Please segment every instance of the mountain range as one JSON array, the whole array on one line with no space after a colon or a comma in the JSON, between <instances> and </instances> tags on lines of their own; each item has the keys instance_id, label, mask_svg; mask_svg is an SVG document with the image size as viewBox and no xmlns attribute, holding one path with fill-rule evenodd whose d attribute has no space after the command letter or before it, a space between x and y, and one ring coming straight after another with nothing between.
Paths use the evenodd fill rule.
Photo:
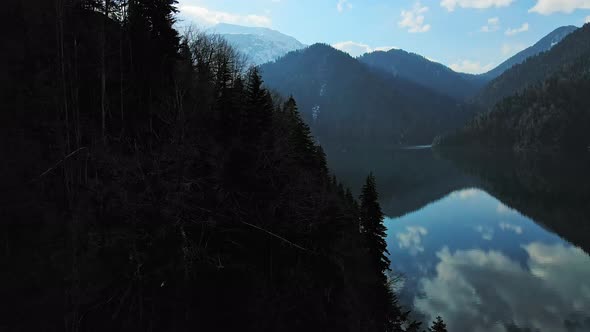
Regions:
<instances>
[{"instance_id":1,"label":"mountain range","mask_svg":"<svg viewBox=\"0 0 590 332\"><path fill-rule=\"evenodd\" d=\"M453 98L437 92L411 81L370 67L346 53L324 44L315 44L305 49L290 53L274 62L260 66L265 85L286 96L291 95L299 102L299 110L310 125L313 133L323 144L348 146L362 144L375 144L381 146L390 146L404 144L429 144L438 133L453 129L463 124L472 114Z\"/></svg>"},{"instance_id":2,"label":"mountain range","mask_svg":"<svg viewBox=\"0 0 590 332\"><path fill-rule=\"evenodd\" d=\"M527 88L543 81L552 75L563 69L566 64L571 63L590 51L590 42L587 35L588 25L575 30L559 43L555 45L547 52L540 53L536 56L527 58L524 62L507 70L501 75L489 83L475 98L476 102L489 108L493 106L504 98L523 91Z\"/></svg>"},{"instance_id":3,"label":"mountain range","mask_svg":"<svg viewBox=\"0 0 590 332\"><path fill-rule=\"evenodd\" d=\"M513 56L489 72L477 75L459 73L442 64L431 61L420 55L396 49L385 52L378 51L361 56L359 60L368 65L383 70L392 74L412 81L441 93L460 100L469 99L475 95L492 80L514 66L524 62L529 58L549 50L578 28L574 26L565 26L554 30L534 45Z\"/></svg>"},{"instance_id":4,"label":"mountain range","mask_svg":"<svg viewBox=\"0 0 590 332\"><path fill-rule=\"evenodd\" d=\"M468 146L489 149L509 149L517 151L543 150L560 151L570 150L577 151L587 150L590 146L590 137L587 132L590 125L590 97L587 92L590 91L590 23L572 33L549 51L530 58L522 64L514 66L488 85L479 96L479 100L493 107L492 111L480 114L463 128L436 140L436 146Z\"/></svg>"},{"instance_id":5,"label":"mountain range","mask_svg":"<svg viewBox=\"0 0 590 332\"><path fill-rule=\"evenodd\" d=\"M379 51L365 54L357 59L361 62L373 68L389 73L394 76L408 80L440 93L459 100L467 100L478 94L481 89L505 71L535 55L548 51L556 45L568 35L577 29L575 26L564 26L553 31L532 46L518 53L487 73L476 75L456 72L444 65L430 60L418 54L408 52L398 49L393 49L387 52ZM249 27L223 23L215 25L207 31L221 35L237 50L246 55L252 65L259 65L276 60L290 52L302 49L307 47L295 38L271 29L260 27Z\"/></svg>"},{"instance_id":6,"label":"mountain range","mask_svg":"<svg viewBox=\"0 0 590 332\"><path fill-rule=\"evenodd\" d=\"M372 144L380 146L392 146L414 144L429 144L436 137L463 127L468 121L505 98L540 83L563 69L564 64L571 63L590 50L590 42L584 37L586 33L573 26L564 26L553 31L532 46L513 56L489 72L477 75L456 72L444 65L430 60L420 55L396 49L385 52L377 51L355 58L326 44L317 44L307 47L294 38L268 28L251 28L225 24L220 24L210 29L225 38L239 51L247 55L253 64L259 65L266 86L285 96L292 95L299 102L299 110L318 140L331 148ZM485 114L472 121L480 121Z\"/></svg>"}]
</instances>

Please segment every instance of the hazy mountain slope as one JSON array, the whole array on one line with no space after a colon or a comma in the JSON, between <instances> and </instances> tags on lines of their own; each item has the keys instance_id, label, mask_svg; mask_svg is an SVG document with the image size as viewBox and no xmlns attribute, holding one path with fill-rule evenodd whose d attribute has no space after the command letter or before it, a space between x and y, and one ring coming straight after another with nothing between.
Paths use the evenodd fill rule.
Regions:
<instances>
[{"instance_id":1,"label":"hazy mountain slope","mask_svg":"<svg viewBox=\"0 0 590 332\"><path fill-rule=\"evenodd\" d=\"M559 43L566 37L578 28L574 26L564 26L553 31L532 46L518 53L487 73L476 75L455 72L451 69L442 64L431 61L417 54L394 49L387 52L379 51L365 54L359 58L361 62L424 86L443 94L462 100L474 96L490 81L496 78L514 66L522 63L529 58L549 50Z\"/></svg>"},{"instance_id":2,"label":"hazy mountain slope","mask_svg":"<svg viewBox=\"0 0 590 332\"><path fill-rule=\"evenodd\" d=\"M285 95L293 95L297 100L301 112L322 144L356 145L361 144L377 144L381 146L390 146L402 144L428 144L438 134L462 125L469 116L452 98L438 94L417 84L368 67L345 53L323 44L316 44L306 49L291 53L273 63L262 65L261 70L266 85Z\"/></svg>"},{"instance_id":3,"label":"hazy mountain slope","mask_svg":"<svg viewBox=\"0 0 590 332\"><path fill-rule=\"evenodd\" d=\"M378 51L366 54L359 58L359 61L371 66L385 71L397 76L427 87L442 94L447 95L460 100L470 97L477 93L487 82L484 78L480 79L475 75L464 74L455 72L442 64L431 61L419 55L401 50L394 49L387 52Z\"/></svg>"},{"instance_id":4,"label":"hazy mountain slope","mask_svg":"<svg viewBox=\"0 0 590 332\"><path fill-rule=\"evenodd\" d=\"M289 52L306 47L295 38L267 28L249 27L222 23L215 26L209 30L209 32L221 35L236 49L247 56L250 61L255 65L259 65L268 62L273 61Z\"/></svg>"},{"instance_id":5,"label":"hazy mountain slope","mask_svg":"<svg viewBox=\"0 0 590 332\"><path fill-rule=\"evenodd\" d=\"M513 67L489 83L476 98L477 102L485 106L490 107L502 99L506 97L522 91L526 88L535 84L543 81L552 75L563 69L564 65L572 63L582 56L590 51L590 24L586 24L585 26L573 32L556 45L550 50L528 59L523 63Z\"/></svg>"},{"instance_id":6,"label":"hazy mountain slope","mask_svg":"<svg viewBox=\"0 0 590 332\"><path fill-rule=\"evenodd\" d=\"M578 29L576 26L563 26L553 31L532 46L518 53L490 71L479 76L491 80L501 75L506 71L516 65L522 63L527 59L549 50L560 42L571 33Z\"/></svg>"}]
</instances>

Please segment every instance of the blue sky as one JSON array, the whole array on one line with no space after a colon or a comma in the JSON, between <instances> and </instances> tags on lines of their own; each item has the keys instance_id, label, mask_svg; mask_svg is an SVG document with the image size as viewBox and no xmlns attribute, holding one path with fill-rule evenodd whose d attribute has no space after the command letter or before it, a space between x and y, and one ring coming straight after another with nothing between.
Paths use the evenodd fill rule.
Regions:
<instances>
[{"instance_id":1,"label":"blue sky","mask_svg":"<svg viewBox=\"0 0 590 332\"><path fill-rule=\"evenodd\" d=\"M191 23L201 27L205 27L221 22L252 26L262 26L271 28L292 36L307 44L323 42L344 50L355 56L368 51L395 47L420 54L432 60L443 63L458 71L476 73L485 72L521 50L531 45L556 28L565 25L581 26L590 19L590 0L364 0L179 0L180 18L184 24Z\"/></svg>"}]
</instances>

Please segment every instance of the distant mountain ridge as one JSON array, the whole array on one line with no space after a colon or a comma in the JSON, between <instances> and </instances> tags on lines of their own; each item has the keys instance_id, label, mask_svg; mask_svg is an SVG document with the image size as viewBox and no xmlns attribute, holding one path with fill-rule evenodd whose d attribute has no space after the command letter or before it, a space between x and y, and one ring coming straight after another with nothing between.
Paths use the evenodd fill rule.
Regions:
<instances>
[{"instance_id":1,"label":"distant mountain ridge","mask_svg":"<svg viewBox=\"0 0 590 332\"><path fill-rule=\"evenodd\" d=\"M551 76L562 70L565 64L572 63L577 60L581 56L590 52L590 24L586 24L583 28L576 29L560 42L556 44L548 51L529 58L521 64L514 66L492 81L481 91L475 99L478 103L486 107L491 108L498 102L507 97L523 91L529 87L542 82Z\"/></svg>"},{"instance_id":2,"label":"distant mountain ridge","mask_svg":"<svg viewBox=\"0 0 590 332\"><path fill-rule=\"evenodd\" d=\"M518 53L487 73L476 75L457 72L442 64L430 60L420 55L396 49L385 52L377 51L358 57L359 61L375 69L383 71L399 78L405 79L460 101L471 99L475 96L492 80L503 74L507 70L531 57L549 50L578 28L574 26L564 26L553 31L532 46ZM302 49L307 46L292 37L278 31L262 27L248 27L231 24L221 23L209 29L208 31L223 36L233 47L246 56L251 65L260 65L277 60L290 52Z\"/></svg>"},{"instance_id":3,"label":"distant mountain ridge","mask_svg":"<svg viewBox=\"0 0 590 332\"><path fill-rule=\"evenodd\" d=\"M290 52L307 47L293 37L284 34L272 29L260 27L248 27L224 23L220 23L209 29L208 32L223 36L233 47L246 56L252 65L259 65L264 63L273 61Z\"/></svg>"},{"instance_id":4,"label":"distant mountain ridge","mask_svg":"<svg viewBox=\"0 0 590 332\"><path fill-rule=\"evenodd\" d=\"M477 76L463 73L458 73L442 64L428 60L422 56L397 49L393 49L387 52L379 51L365 54L358 60L372 67L380 69L399 77L403 78L459 100L463 100L476 94L488 81Z\"/></svg>"},{"instance_id":5,"label":"distant mountain ridge","mask_svg":"<svg viewBox=\"0 0 590 332\"><path fill-rule=\"evenodd\" d=\"M457 72L442 64L427 59L420 55L402 50L394 49L386 52L380 51L365 54L358 58L361 62L389 73L406 79L459 100L469 99L477 94L488 83L516 65L523 63L529 58L549 50L578 28L574 26L564 26L553 31L532 46L518 53L487 73L476 75Z\"/></svg>"},{"instance_id":6,"label":"distant mountain ridge","mask_svg":"<svg viewBox=\"0 0 590 332\"><path fill-rule=\"evenodd\" d=\"M549 51L530 58L522 64L513 67L491 83L479 98L490 105L495 105L492 111L480 115L456 132L436 140L436 145L447 146L471 146L488 149L511 149L517 151L541 150L560 151L582 151L590 149L590 94L590 24L586 24L583 28L578 29Z\"/></svg>"},{"instance_id":7,"label":"distant mountain ridge","mask_svg":"<svg viewBox=\"0 0 590 332\"><path fill-rule=\"evenodd\" d=\"M558 28L547 35L532 46L527 48L513 56L487 73L481 74L480 76L490 80L494 79L502 74L514 66L522 63L531 57L547 51L562 41L566 37L579 28L575 26L564 26L559 28Z\"/></svg>"},{"instance_id":8,"label":"distant mountain ridge","mask_svg":"<svg viewBox=\"0 0 590 332\"><path fill-rule=\"evenodd\" d=\"M456 100L410 81L367 66L348 54L324 44L315 44L305 49L290 53L275 62L261 66L261 72L266 85L284 95L293 95L298 102L300 112L322 144L335 145L375 144L383 147L404 144L428 144L437 135L462 125L470 116Z\"/></svg>"}]
</instances>

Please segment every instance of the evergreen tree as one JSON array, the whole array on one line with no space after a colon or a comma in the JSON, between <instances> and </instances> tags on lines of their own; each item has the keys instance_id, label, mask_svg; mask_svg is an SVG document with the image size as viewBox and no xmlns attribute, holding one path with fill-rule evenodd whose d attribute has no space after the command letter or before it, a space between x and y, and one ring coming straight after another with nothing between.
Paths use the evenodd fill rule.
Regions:
<instances>
[{"instance_id":1,"label":"evergreen tree","mask_svg":"<svg viewBox=\"0 0 590 332\"><path fill-rule=\"evenodd\" d=\"M383 223L384 216L378 201L378 194L376 186L376 181L374 175L370 173L362 190L360 198L360 218L361 226L365 236L366 241L366 245L375 263L375 268L382 272L389 270L390 261L386 254L388 254L386 240L386 229Z\"/></svg>"},{"instance_id":2,"label":"evergreen tree","mask_svg":"<svg viewBox=\"0 0 590 332\"><path fill-rule=\"evenodd\" d=\"M246 88L244 102L246 103L245 112L243 115L243 131L246 141L253 143L257 143L259 139L267 134L272 123L273 106L272 99L268 91L262 87L263 81L257 68L255 67L249 70L247 77Z\"/></svg>"},{"instance_id":3,"label":"evergreen tree","mask_svg":"<svg viewBox=\"0 0 590 332\"><path fill-rule=\"evenodd\" d=\"M290 97L284 105L283 109L289 120L291 126L289 138L289 142L293 150L294 157L302 161L308 162L313 161L317 154L317 158L320 159L319 153L313 141L310 128L303 121L298 111L297 104L293 97Z\"/></svg>"},{"instance_id":4,"label":"evergreen tree","mask_svg":"<svg viewBox=\"0 0 590 332\"><path fill-rule=\"evenodd\" d=\"M446 324L445 324L440 316L437 316L436 320L433 323L429 330L432 332L447 332Z\"/></svg>"},{"instance_id":5,"label":"evergreen tree","mask_svg":"<svg viewBox=\"0 0 590 332\"><path fill-rule=\"evenodd\" d=\"M0 81L3 105L0 147L11 160L0 164L0 180L8 190L2 194L4 223L0 236L12 253L6 257L9 274L1 274L0 283L12 285L5 296L13 301L0 325L10 331L46 330L155 331L222 330L259 331L392 331L385 327L402 324L403 317L391 314L392 292L386 287L380 267L375 269L357 225L359 213L351 193L335 180L331 187L325 156L298 113L294 99L288 102L289 113L273 111L280 100L264 89L256 68L247 75L237 66L235 55L220 38L203 34L178 44L173 27L174 0L87 0L78 7L70 6L75 0L37 1L39 6L23 5L23 0L16 0L0 15L15 26L23 25L4 39L8 80ZM51 292L30 292L31 285ZM48 247L39 252L39 243L55 243ZM233 127L239 130L228 139ZM63 303L56 307L45 303Z\"/></svg>"}]
</instances>

